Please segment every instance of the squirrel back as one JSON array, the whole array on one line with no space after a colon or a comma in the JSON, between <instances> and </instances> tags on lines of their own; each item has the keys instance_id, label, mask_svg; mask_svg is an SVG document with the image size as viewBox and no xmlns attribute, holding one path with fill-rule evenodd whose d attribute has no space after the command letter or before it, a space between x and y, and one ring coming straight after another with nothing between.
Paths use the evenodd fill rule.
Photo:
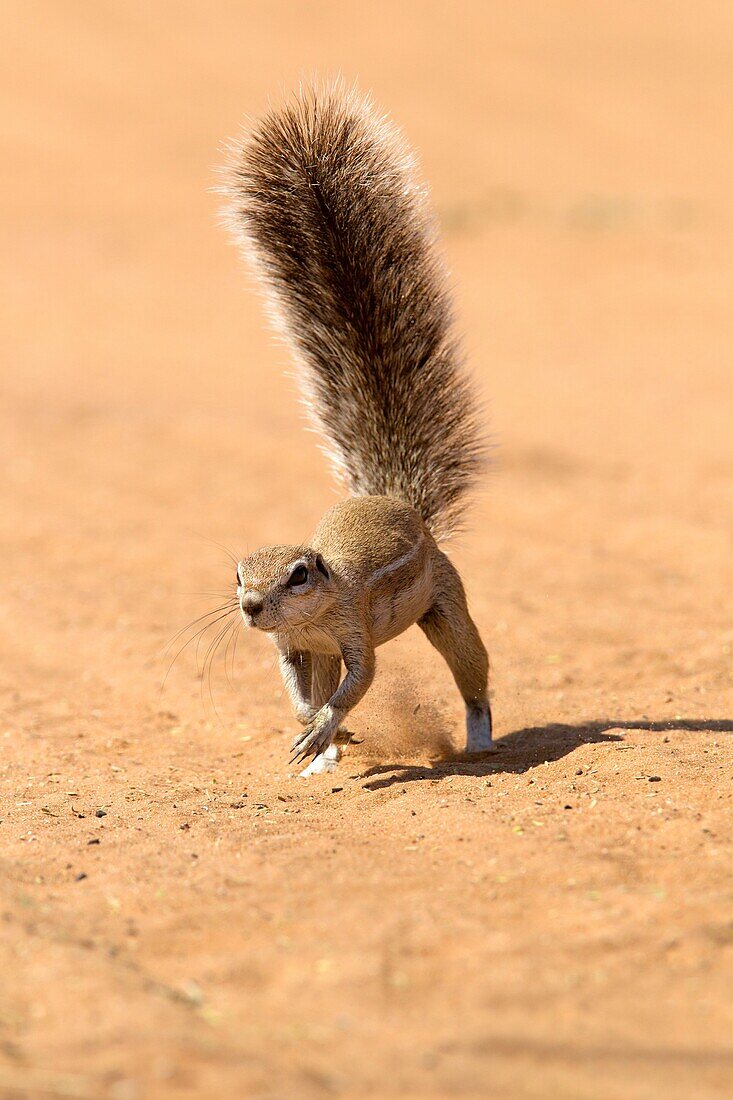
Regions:
<instances>
[{"instance_id":1,"label":"squirrel back","mask_svg":"<svg viewBox=\"0 0 733 1100\"><path fill-rule=\"evenodd\" d=\"M416 180L414 156L392 124L377 114L370 100L337 84L305 88L293 101L267 115L235 150L226 188L230 224L265 284L273 313L296 358L305 404L323 438L332 465L354 495L394 496L409 502L437 538L449 536L460 518L466 492L472 488L484 465L485 446L472 385L465 373L452 319L452 305L445 270L435 250L435 230L424 187Z\"/></svg>"}]
</instances>

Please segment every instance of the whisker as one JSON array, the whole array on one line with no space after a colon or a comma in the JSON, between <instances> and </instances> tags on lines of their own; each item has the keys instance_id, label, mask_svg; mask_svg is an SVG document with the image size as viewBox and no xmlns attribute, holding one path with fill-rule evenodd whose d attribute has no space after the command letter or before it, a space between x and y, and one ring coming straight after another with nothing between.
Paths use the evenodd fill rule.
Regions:
<instances>
[{"instance_id":1,"label":"whisker","mask_svg":"<svg viewBox=\"0 0 733 1100\"><path fill-rule=\"evenodd\" d=\"M238 633L239 623L235 622L231 626L224 648L223 661L225 674L230 688L233 692L234 689L233 676L233 666L230 673L227 664L227 660L230 648Z\"/></svg>"},{"instance_id":2,"label":"whisker","mask_svg":"<svg viewBox=\"0 0 733 1100\"><path fill-rule=\"evenodd\" d=\"M234 652L236 652L236 642L241 624L241 619L237 619L227 641L224 653L224 668L230 688L234 690L233 678L234 672L234 653L231 658L231 674L227 668L227 659L232 642L234 645Z\"/></svg>"},{"instance_id":3,"label":"whisker","mask_svg":"<svg viewBox=\"0 0 733 1100\"><path fill-rule=\"evenodd\" d=\"M231 562L238 566L239 560L231 549L206 536L200 535L200 534L196 537L216 547L227 555Z\"/></svg>"},{"instance_id":4,"label":"whisker","mask_svg":"<svg viewBox=\"0 0 733 1100\"><path fill-rule=\"evenodd\" d=\"M161 686L161 696L168 678L173 667L183 653L192 643L198 639L197 647L196 651L197 655L196 660L198 667L198 652L201 638L207 631L215 626L224 619L229 617L233 612L233 608L221 614L210 622L205 623L200 629L184 642L174 655L167 667ZM206 616L200 618L208 618L215 612L211 612ZM183 630L188 629L196 623L193 623ZM176 637L179 637L185 631L181 631ZM168 646L169 650L175 639Z\"/></svg>"},{"instance_id":5,"label":"whisker","mask_svg":"<svg viewBox=\"0 0 733 1100\"><path fill-rule=\"evenodd\" d=\"M205 656L201 676L201 685L202 705L204 702L204 683L207 686L210 703L218 721L223 725L219 712L214 701L212 682L212 674L213 662L217 652L223 640L231 631L236 625L236 623L227 623L220 630L209 647Z\"/></svg>"},{"instance_id":6,"label":"whisker","mask_svg":"<svg viewBox=\"0 0 733 1100\"><path fill-rule=\"evenodd\" d=\"M199 657L202 643L206 637L206 631L235 613L235 609L232 608L221 615L208 626L200 631L197 636L198 640L196 645L195 654L197 673L199 675ZM206 639L207 644L210 639Z\"/></svg>"},{"instance_id":7,"label":"whisker","mask_svg":"<svg viewBox=\"0 0 733 1100\"><path fill-rule=\"evenodd\" d=\"M236 656L238 641L242 632L242 623L240 618L237 624L238 628L234 635L234 641L231 662L232 678L234 675L234 667Z\"/></svg>"},{"instance_id":8,"label":"whisker","mask_svg":"<svg viewBox=\"0 0 733 1100\"><path fill-rule=\"evenodd\" d=\"M206 705L204 689L206 681L207 662L210 653L214 652L219 641L228 628L228 622L224 627L220 628L213 640L209 645L204 656L203 664L199 674L200 678L200 690L202 706L206 709ZM211 706L218 721L221 721L220 717L213 699L210 680L209 681L209 691Z\"/></svg>"},{"instance_id":9,"label":"whisker","mask_svg":"<svg viewBox=\"0 0 733 1100\"><path fill-rule=\"evenodd\" d=\"M236 590L234 593L230 590L220 590L218 591L194 591L176 592L176 596L197 597L216 597L228 599L236 599Z\"/></svg>"},{"instance_id":10,"label":"whisker","mask_svg":"<svg viewBox=\"0 0 733 1100\"><path fill-rule=\"evenodd\" d=\"M217 608L203 614L187 624L174 635L167 644L163 653L164 657L174 644L185 632L204 620L221 612L227 610L233 610L236 604L236 600L229 599L226 603Z\"/></svg>"}]
</instances>

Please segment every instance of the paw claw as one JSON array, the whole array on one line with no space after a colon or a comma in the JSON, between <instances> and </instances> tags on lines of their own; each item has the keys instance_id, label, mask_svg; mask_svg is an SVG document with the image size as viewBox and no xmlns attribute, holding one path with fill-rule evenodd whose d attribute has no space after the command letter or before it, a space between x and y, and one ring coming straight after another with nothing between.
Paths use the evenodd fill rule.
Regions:
<instances>
[{"instance_id":1,"label":"paw claw","mask_svg":"<svg viewBox=\"0 0 733 1100\"><path fill-rule=\"evenodd\" d=\"M327 708L323 708L305 730L294 739L291 749L290 764L293 765L299 763L308 757L316 757L329 747L338 724L336 716Z\"/></svg>"}]
</instances>

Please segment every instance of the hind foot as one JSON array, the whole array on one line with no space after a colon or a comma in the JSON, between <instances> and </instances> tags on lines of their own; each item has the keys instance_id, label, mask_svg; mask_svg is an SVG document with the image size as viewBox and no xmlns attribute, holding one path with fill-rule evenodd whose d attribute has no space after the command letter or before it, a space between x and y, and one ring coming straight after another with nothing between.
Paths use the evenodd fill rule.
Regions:
<instances>
[{"instance_id":1,"label":"hind foot","mask_svg":"<svg viewBox=\"0 0 733 1100\"><path fill-rule=\"evenodd\" d=\"M491 709L488 703L474 705L470 704L466 708L466 724L467 730L466 753L491 752L496 751L497 746L493 740Z\"/></svg>"}]
</instances>

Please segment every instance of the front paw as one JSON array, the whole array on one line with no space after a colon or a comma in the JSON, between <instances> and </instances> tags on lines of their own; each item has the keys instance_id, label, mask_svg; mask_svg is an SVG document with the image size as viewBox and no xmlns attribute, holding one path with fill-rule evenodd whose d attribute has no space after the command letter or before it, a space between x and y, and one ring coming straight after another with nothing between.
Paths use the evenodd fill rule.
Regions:
<instances>
[{"instance_id":1,"label":"front paw","mask_svg":"<svg viewBox=\"0 0 733 1100\"><path fill-rule=\"evenodd\" d=\"M326 705L319 710L311 722L302 733L295 738L292 747L291 764L296 763L321 753L330 745L338 728L339 717L330 706Z\"/></svg>"},{"instance_id":2,"label":"front paw","mask_svg":"<svg viewBox=\"0 0 733 1100\"><path fill-rule=\"evenodd\" d=\"M299 773L301 778L309 778L314 775L325 774L331 773L336 769L341 753L340 749L336 743L332 743L323 753L314 757L306 767L306 768Z\"/></svg>"},{"instance_id":3,"label":"front paw","mask_svg":"<svg viewBox=\"0 0 733 1100\"><path fill-rule=\"evenodd\" d=\"M355 740L354 736L351 732L340 725L332 739L332 744L336 744L340 746L347 746L353 744L360 744L361 740ZM308 731L303 732L295 735L291 743L291 752L293 752ZM303 723L311 729L313 728L311 724L313 719L318 712L317 710L313 710L308 721Z\"/></svg>"}]
</instances>

